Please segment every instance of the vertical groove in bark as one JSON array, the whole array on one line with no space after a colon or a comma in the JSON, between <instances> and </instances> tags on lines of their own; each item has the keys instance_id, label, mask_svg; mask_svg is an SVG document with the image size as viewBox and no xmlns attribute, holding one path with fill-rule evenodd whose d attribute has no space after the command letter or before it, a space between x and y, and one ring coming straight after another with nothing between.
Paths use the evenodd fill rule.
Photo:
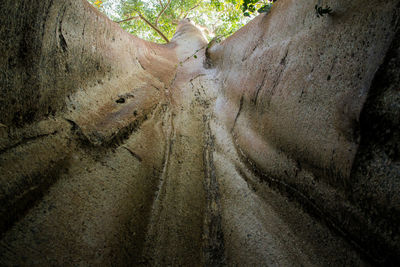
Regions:
<instances>
[{"instance_id":1,"label":"vertical groove in bark","mask_svg":"<svg viewBox=\"0 0 400 267\"><path fill-rule=\"evenodd\" d=\"M205 125L205 144L203 152L203 155L205 178L204 184L205 188L207 201L204 222L204 239L203 250L206 266L223 266L226 264L224 252L224 240L221 222L221 214L220 195L218 181L216 176L213 158L214 146L214 138L211 132L209 118L207 115L203 115L203 121Z\"/></svg>"}]
</instances>

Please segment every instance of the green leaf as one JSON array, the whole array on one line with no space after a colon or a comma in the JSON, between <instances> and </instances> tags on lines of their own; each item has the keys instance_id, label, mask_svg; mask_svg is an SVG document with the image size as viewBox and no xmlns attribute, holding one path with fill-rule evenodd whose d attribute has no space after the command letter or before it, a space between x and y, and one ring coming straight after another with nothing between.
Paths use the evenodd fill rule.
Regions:
<instances>
[{"instance_id":1,"label":"green leaf","mask_svg":"<svg viewBox=\"0 0 400 267\"><path fill-rule=\"evenodd\" d=\"M260 13L266 13L270 11L271 7L272 6L268 4L263 6L257 10L259 14Z\"/></svg>"}]
</instances>

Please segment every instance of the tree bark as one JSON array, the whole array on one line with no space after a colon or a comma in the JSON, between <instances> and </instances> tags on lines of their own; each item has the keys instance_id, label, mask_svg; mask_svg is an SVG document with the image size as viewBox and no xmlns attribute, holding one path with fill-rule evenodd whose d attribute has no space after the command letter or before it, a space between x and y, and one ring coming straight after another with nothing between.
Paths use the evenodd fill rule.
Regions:
<instances>
[{"instance_id":1,"label":"tree bark","mask_svg":"<svg viewBox=\"0 0 400 267\"><path fill-rule=\"evenodd\" d=\"M386 1L378 6L361 0L332 2L333 15L317 19L312 2L290 0L277 2L269 14L260 15L225 41L207 44L199 29L186 20L181 21L171 42L163 45L147 42L125 32L85 1L45 1L5 0L0 16L4 26L0 28L0 49L4 52L0 58L0 214L1 218L0 265L153 265L202 266L329 265L398 264L400 259L399 160L398 154L399 130L398 86L400 82L398 0Z\"/></svg>"}]
</instances>

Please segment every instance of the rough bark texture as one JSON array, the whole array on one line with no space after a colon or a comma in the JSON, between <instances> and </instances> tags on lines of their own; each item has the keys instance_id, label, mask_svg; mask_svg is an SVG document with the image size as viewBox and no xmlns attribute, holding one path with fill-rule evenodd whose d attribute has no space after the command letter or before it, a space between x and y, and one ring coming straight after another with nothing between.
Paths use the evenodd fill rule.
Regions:
<instances>
[{"instance_id":1,"label":"rough bark texture","mask_svg":"<svg viewBox=\"0 0 400 267\"><path fill-rule=\"evenodd\" d=\"M186 20L181 22L173 39L165 45L149 43L126 33L84 1L19 1L4 0L1 7L0 104L0 265L117 265L230 266L301 265L305 266L391 264L400 263L400 187L399 124L400 112L399 1L327 1L334 14L320 18L316 18L314 1L281 0L276 3L269 14L261 15L223 42L209 45L198 29Z\"/></svg>"}]
</instances>

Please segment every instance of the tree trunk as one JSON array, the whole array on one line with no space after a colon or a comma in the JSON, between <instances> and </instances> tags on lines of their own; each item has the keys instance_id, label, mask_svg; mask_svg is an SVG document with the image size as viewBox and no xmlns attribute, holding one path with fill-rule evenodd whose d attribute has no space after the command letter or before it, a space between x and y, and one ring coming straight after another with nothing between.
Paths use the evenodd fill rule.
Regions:
<instances>
[{"instance_id":1,"label":"tree trunk","mask_svg":"<svg viewBox=\"0 0 400 267\"><path fill-rule=\"evenodd\" d=\"M392 0L377 5L371 1L330 1L333 14L317 19L312 1L281 0L276 3L269 14L260 15L225 41L208 45L200 31L187 20L181 21L172 40L164 45L147 42L126 33L85 1L51 1L5 0L1 13L0 131L0 265L152 265L197 266L334 265L395 264L400 262L400 235L399 90L400 75L398 1Z\"/></svg>"}]
</instances>

